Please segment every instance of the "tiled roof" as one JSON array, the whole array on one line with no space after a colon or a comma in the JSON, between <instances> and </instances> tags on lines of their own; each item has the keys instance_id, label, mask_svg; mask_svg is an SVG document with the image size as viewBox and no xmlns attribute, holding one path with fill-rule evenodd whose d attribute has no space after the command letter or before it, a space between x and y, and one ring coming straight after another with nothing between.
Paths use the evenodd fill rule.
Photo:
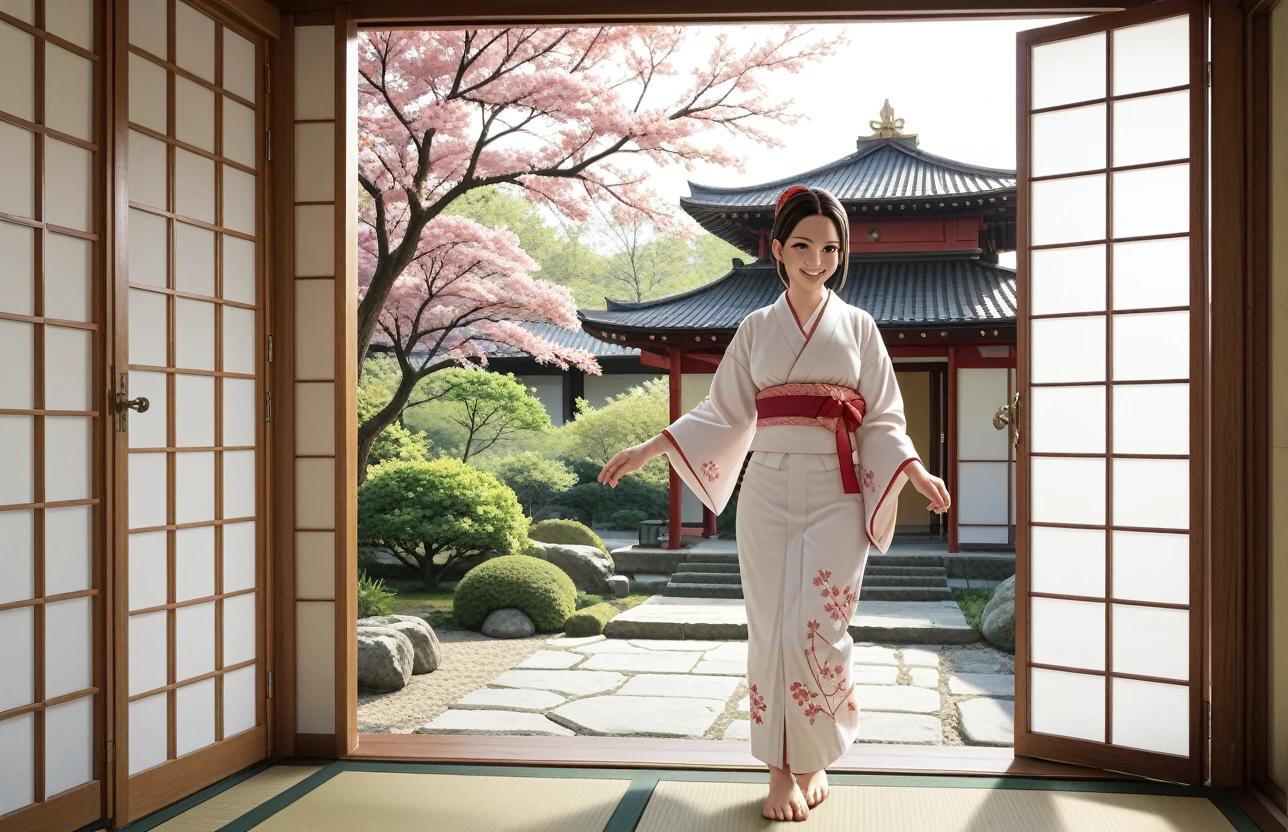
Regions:
<instances>
[{"instance_id":1,"label":"tiled roof","mask_svg":"<svg viewBox=\"0 0 1288 832\"><path fill-rule=\"evenodd\" d=\"M866 310L879 325L887 327L983 323L1014 323L1016 316L1016 271L972 258L960 256L915 256L875 259L852 255L846 286L837 294L848 303ZM601 324L619 328L732 332L750 312L773 303L783 289L768 260L738 267L721 278L688 292L644 303L609 302L608 311L586 310L579 312L586 325Z\"/></svg>"},{"instance_id":2,"label":"tiled roof","mask_svg":"<svg viewBox=\"0 0 1288 832\"><path fill-rule=\"evenodd\" d=\"M562 347L583 349L593 354L596 358L637 357L641 352L637 349L611 344L595 338L582 330L572 331L547 323L525 322L522 326L537 335ZM496 358L521 358L529 354L508 345L494 344L489 357Z\"/></svg>"}]
</instances>

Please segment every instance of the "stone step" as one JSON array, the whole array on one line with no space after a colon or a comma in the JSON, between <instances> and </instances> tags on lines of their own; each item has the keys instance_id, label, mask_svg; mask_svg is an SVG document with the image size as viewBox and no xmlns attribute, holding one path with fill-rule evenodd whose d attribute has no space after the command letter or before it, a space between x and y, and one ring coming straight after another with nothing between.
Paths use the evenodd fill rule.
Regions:
<instances>
[{"instance_id":1,"label":"stone step","mask_svg":"<svg viewBox=\"0 0 1288 832\"><path fill-rule=\"evenodd\" d=\"M685 563L715 563L732 564L736 565L738 562L738 554L735 552L728 553L720 552L692 552L686 558Z\"/></svg>"},{"instance_id":2,"label":"stone step","mask_svg":"<svg viewBox=\"0 0 1288 832\"><path fill-rule=\"evenodd\" d=\"M879 576L896 575L923 576L947 578L948 574L946 567L936 566L893 566L887 565L870 558L865 569L865 576L870 575Z\"/></svg>"},{"instance_id":3,"label":"stone step","mask_svg":"<svg viewBox=\"0 0 1288 832\"><path fill-rule=\"evenodd\" d=\"M869 601L953 601L953 596L949 587L945 586L940 587L874 586L864 585L860 591L860 602Z\"/></svg>"},{"instance_id":4,"label":"stone step","mask_svg":"<svg viewBox=\"0 0 1288 832\"><path fill-rule=\"evenodd\" d=\"M944 557L939 555L883 555L874 553L869 556L867 563L867 567L884 566L913 567L944 567Z\"/></svg>"},{"instance_id":5,"label":"stone step","mask_svg":"<svg viewBox=\"0 0 1288 832\"><path fill-rule=\"evenodd\" d=\"M679 584L734 584L741 585L741 576L737 573L722 573L690 571L673 573L670 583Z\"/></svg>"},{"instance_id":6,"label":"stone step","mask_svg":"<svg viewBox=\"0 0 1288 832\"><path fill-rule=\"evenodd\" d=\"M737 574L741 571L738 563L719 563L692 561L685 561L677 571L704 573L718 573Z\"/></svg>"},{"instance_id":7,"label":"stone step","mask_svg":"<svg viewBox=\"0 0 1288 832\"><path fill-rule=\"evenodd\" d=\"M733 585L725 584L681 583L671 582L663 591L663 596L686 598L702 598L743 599L743 594L741 584Z\"/></svg>"},{"instance_id":8,"label":"stone step","mask_svg":"<svg viewBox=\"0 0 1288 832\"><path fill-rule=\"evenodd\" d=\"M865 573L863 579L863 587L948 587L947 578L943 576L899 575L873 575Z\"/></svg>"}]
</instances>

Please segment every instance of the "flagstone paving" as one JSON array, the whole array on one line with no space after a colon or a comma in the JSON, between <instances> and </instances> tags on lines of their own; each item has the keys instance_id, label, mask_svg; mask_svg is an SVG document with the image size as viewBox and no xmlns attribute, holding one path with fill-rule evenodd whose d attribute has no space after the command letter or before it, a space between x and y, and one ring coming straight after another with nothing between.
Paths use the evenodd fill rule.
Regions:
<instances>
[{"instance_id":1,"label":"flagstone paving","mask_svg":"<svg viewBox=\"0 0 1288 832\"><path fill-rule=\"evenodd\" d=\"M515 668L496 676L487 687L468 694L437 718L417 729L418 733L526 734L673 737L741 741L750 739L749 700L745 679L747 642L554 637ZM850 677L857 686L861 712L859 742L928 745L1011 745L1013 741L1013 657L984 644L911 645L856 643Z\"/></svg>"}]
</instances>

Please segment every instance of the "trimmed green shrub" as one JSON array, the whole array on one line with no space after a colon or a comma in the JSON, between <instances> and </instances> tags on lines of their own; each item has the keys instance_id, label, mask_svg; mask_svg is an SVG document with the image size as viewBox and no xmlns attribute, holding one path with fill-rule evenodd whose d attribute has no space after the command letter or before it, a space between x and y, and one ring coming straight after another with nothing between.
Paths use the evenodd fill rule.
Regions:
<instances>
[{"instance_id":1,"label":"trimmed green shrub","mask_svg":"<svg viewBox=\"0 0 1288 832\"><path fill-rule=\"evenodd\" d=\"M632 474L622 478L614 489L594 481L577 485L552 500L552 504L569 507L589 517L593 523L608 523L613 513L622 510L638 510L653 518L664 519L669 516L669 500L666 486L653 484Z\"/></svg>"},{"instance_id":2,"label":"trimmed green shrub","mask_svg":"<svg viewBox=\"0 0 1288 832\"><path fill-rule=\"evenodd\" d=\"M610 519L610 528L617 530L634 530L638 528L639 524L649 518L645 512L633 509L624 509L613 512Z\"/></svg>"},{"instance_id":3,"label":"trimmed green shrub","mask_svg":"<svg viewBox=\"0 0 1288 832\"><path fill-rule=\"evenodd\" d=\"M531 540L557 544L595 546L606 554L610 554L601 538L585 525L571 520L550 519L532 524L528 533Z\"/></svg>"},{"instance_id":4,"label":"trimmed green shrub","mask_svg":"<svg viewBox=\"0 0 1288 832\"><path fill-rule=\"evenodd\" d=\"M616 615L618 611L614 606L608 603L600 603L578 611L568 618L564 625L564 632L570 637L582 637L598 635L602 634L604 627L608 621Z\"/></svg>"},{"instance_id":5,"label":"trimmed green shrub","mask_svg":"<svg viewBox=\"0 0 1288 832\"><path fill-rule=\"evenodd\" d=\"M607 600L601 595L588 593L582 590L578 590L576 601L576 609L580 610L598 604L603 603Z\"/></svg>"},{"instance_id":6,"label":"trimmed green shrub","mask_svg":"<svg viewBox=\"0 0 1288 832\"><path fill-rule=\"evenodd\" d=\"M386 589L382 579L373 579L364 572L359 575L357 599L359 618L390 615L392 611L392 601L395 597L395 593Z\"/></svg>"},{"instance_id":7,"label":"trimmed green shrub","mask_svg":"<svg viewBox=\"0 0 1288 832\"><path fill-rule=\"evenodd\" d=\"M556 566L545 561L522 555L510 555L492 559L478 566L465 575L457 585L453 600L454 615L458 625L477 631L491 612L505 608L519 608L532 619L538 631L546 632L557 631L575 610L576 588L569 576Z\"/></svg>"},{"instance_id":8,"label":"trimmed green shrub","mask_svg":"<svg viewBox=\"0 0 1288 832\"><path fill-rule=\"evenodd\" d=\"M541 546L532 540L528 540L525 548L519 553L521 554L546 560L545 551Z\"/></svg>"}]
</instances>

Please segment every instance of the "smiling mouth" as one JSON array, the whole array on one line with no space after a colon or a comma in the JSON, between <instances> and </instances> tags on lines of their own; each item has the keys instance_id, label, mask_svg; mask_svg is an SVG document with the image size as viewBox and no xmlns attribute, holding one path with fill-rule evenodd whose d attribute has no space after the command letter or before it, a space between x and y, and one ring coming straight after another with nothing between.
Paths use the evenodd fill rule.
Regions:
<instances>
[{"instance_id":1,"label":"smiling mouth","mask_svg":"<svg viewBox=\"0 0 1288 832\"><path fill-rule=\"evenodd\" d=\"M823 270L813 271L805 269L800 269L801 273L802 273L810 277L817 277L821 276L826 272Z\"/></svg>"}]
</instances>

